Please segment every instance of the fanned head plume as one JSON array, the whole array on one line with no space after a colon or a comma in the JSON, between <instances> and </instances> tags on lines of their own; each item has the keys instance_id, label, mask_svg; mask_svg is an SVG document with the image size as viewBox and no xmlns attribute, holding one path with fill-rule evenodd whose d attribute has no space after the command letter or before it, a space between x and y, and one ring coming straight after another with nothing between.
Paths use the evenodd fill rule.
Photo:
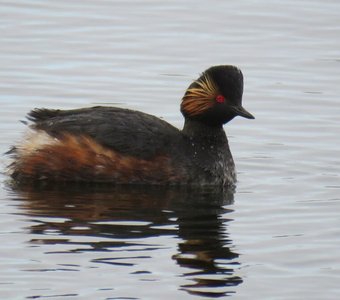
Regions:
<instances>
[{"instance_id":1,"label":"fanned head plume","mask_svg":"<svg viewBox=\"0 0 340 300\"><path fill-rule=\"evenodd\" d=\"M190 85L185 94L182 100L181 110L184 115L191 116L196 116L203 113L214 105L214 100L219 93L218 88L214 81L207 73L203 73L200 78L199 78Z\"/></svg>"},{"instance_id":2,"label":"fanned head plume","mask_svg":"<svg viewBox=\"0 0 340 300\"><path fill-rule=\"evenodd\" d=\"M214 66L204 71L200 77L192 83L186 91L181 104L181 111L186 119L194 119L206 123L210 125L219 126L229 121L238 115L248 118L255 118L242 107L243 81L243 77L242 73L237 67L229 65L222 65L220 66Z\"/></svg>"}]
</instances>

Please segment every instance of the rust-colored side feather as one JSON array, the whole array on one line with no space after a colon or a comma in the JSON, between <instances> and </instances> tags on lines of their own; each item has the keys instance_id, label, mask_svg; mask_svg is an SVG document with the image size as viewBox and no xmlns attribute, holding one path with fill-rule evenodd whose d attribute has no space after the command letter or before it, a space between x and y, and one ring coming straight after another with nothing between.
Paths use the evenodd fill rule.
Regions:
<instances>
[{"instance_id":1,"label":"rust-colored side feather","mask_svg":"<svg viewBox=\"0 0 340 300\"><path fill-rule=\"evenodd\" d=\"M158 156L150 160L146 160L124 155L100 145L93 139L86 136L77 136L66 134L52 144L43 145L42 147L27 153L23 151L17 153L15 162L11 166L13 178L23 181L32 180L72 181L97 182L111 182L120 184L131 183L141 183L145 182L157 184L172 183L176 183L180 182L180 175L174 171L170 164L169 159L165 156Z\"/></svg>"}]
</instances>

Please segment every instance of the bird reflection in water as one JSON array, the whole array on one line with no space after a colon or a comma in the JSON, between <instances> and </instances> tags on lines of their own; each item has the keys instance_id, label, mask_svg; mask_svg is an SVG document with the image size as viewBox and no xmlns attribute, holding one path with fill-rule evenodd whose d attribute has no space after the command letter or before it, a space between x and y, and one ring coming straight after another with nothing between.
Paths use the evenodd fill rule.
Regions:
<instances>
[{"instance_id":1,"label":"bird reflection in water","mask_svg":"<svg viewBox=\"0 0 340 300\"><path fill-rule=\"evenodd\" d=\"M192 294L213 298L223 297L235 292L235 286L242 284L242 279L234 273L239 266L237 260L238 254L231 250L232 242L229 237L227 227L229 220L225 216L231 211L227 206L233 202L233 190L172 188L136 186L132 188L124 186L108 187L99 186L93 187L82 186L60 187L55 188L43 187L26 187L14 188L22 202L21 207L26 215L35 220L35 224L30 227L31 234L43 234L42 238L29 241L36 244L68 245L67 252L81 252L90 251L105 252L116 251L120 248L125 250L137 245L144 246L143 253L147 250L152 257L152 252L168 245L150 245L143 241L150 237L173 236L178 239L177 253L173 253L172 258L182 269L180 276L185 279L178 288ZM96 258L92 262L123 266L125 262L120 258ZM91 238L87 241L74 241L74 236L83 236ZM47 234L49 232L59 232L57 237ZM136 243L136 238L142 242ZM126 267L132 264L126 263Z\"/></svg>"}]
</instances>

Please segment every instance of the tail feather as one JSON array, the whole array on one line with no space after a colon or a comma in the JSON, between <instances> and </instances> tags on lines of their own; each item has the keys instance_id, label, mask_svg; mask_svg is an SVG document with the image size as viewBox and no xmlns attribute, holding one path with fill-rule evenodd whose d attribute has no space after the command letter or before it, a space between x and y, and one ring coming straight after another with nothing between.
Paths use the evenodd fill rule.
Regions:
<instances>
[{"instance_id":1,"label":"tail feather","mask_svg":"<svg viewBox=\"0 0 340 300\"><path fill-rule=\"evenodd\" d=\"M12 146L9 150L4 153L4 155L15 155L15 154L17 151L17 147L16 146Z\"/></svg>"},{"instance_id":2,"label":"tail feather","mask_svg":"<svg viewBox=\"0 0 340 300\"><path fill-rule=\"evenodd\" d=\"M29 120L36 123L37 122L44 121L51 118L58 116L60 112L60 110L56 109L37 108L36 108L28 113L27 118Z\"/></svg>"}]
</instances>

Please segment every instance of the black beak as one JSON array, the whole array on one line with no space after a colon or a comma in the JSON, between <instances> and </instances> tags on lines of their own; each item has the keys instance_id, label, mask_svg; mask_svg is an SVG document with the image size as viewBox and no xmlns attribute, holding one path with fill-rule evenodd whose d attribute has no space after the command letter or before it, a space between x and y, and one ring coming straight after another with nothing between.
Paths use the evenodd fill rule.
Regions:
<instances>
[{"instance_id":1,"label":"black beak","mask_svg":"<svg viewBox=\"0 0 340 300\"><path fill-rule=\"evenodd\" d=\"M249 119L255 119L255 117L245 109L241 106L233 106L232 109L235 114L242 117Z\"/></svg>"}]
</instances>

